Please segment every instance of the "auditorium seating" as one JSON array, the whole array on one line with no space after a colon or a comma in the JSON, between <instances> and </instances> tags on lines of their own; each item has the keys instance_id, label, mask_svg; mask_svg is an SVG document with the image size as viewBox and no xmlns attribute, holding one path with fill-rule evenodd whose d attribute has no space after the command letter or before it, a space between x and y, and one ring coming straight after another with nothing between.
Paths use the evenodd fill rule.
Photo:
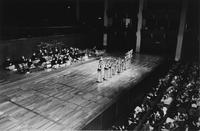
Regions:
<instances>
[{"instance_id":1,"label":"auditorium seating","mask_svg":"<svg viewBox=\"0 0 200 131\"><path fill-rule=\"evenodd\" d=\"M152 88L152 91L149 92L141 104L135 107L133 111L128 114L130 114L126 121L121 125L116 125L112 126L112 130L171 130L183 130L187 129L192 130L199 130L200 128L200 99L200 89L199 91L200 83L200 76L199 78L200 65L194 62L189 64L190 63L175 62L169 70L165 77L160 79L157 86Z\"/></svg>"},{"instance_id":2,"label":"auditorium seating","mask_svg":"<svg viewBox=\"0 0 200 131\"><path fill-rule=\"evenodd\" d=\"M187 65L184 65L186 69L185 70L185 74L182 75L183 79L183 81L181 81L181 85L179 86L177 90L178 90L177 94L173 97L174 104L171 107L168 114L164 120L159 126L160 129L166 129L171 130L175 129L179 130L183 130L187 129L192 130L200 130L200 95L199 97L200 93L199 86L200 88L199 81L200 83L199 72L200 67L197 63L192 65L185 64Z\"/></svg>"}]
</instances>

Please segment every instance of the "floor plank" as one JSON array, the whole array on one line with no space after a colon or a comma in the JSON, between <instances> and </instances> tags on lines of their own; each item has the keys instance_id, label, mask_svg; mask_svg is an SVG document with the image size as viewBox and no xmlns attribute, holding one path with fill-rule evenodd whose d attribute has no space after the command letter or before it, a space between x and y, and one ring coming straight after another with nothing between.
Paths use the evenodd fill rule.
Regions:
<instances>
[{"instance_id":1,"label":"floor plank","mask_svg":"<svg viewBox=\"0 0 200 131\"><path fill-rule=\"evenodd\" d=\"M37 130L60 130L79 129L83 127L89 120L95 118L98 114L102 112L115 101L120 92L126 89L135 84L145 76L145 75L149 73L157 66L161 63L162 59L161 57L144 55L134 55L129 69L121 73L114 76L107 81L105 81L102 83L97 83L96 80L97 72L96 72L98 61L94 60L80 65L70 67L55 73L49 74L45 76L27 80L25 82L21 82L13 84L8 84L0 85L0 130L26 130L30 129Z\"/></svg>"}]
</instances>

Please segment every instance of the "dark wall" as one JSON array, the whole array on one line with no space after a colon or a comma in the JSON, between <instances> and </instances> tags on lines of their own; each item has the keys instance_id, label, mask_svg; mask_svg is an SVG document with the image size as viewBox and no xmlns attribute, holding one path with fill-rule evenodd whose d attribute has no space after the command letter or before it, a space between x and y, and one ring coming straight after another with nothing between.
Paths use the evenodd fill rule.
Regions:
<instances>
[{"instance_id":1,"label":"dark wall","mask_svg":"<svg viewBox=\"0 0 200 131\"><path fill-rule=\"evenodd\" d=\"M199 6L198 4L198 0L191 0L193 1L188 1L188 7L186 21L186 25L184 35L182 50L182 54L181 56L182 60L195 60L199 59L199 51L198 34L198 29L199 23L198 18L200 14L199 14L198 10Z\"/></svg>"},{"instance_id":2,"label":"dark wall","mask_svg":"<svg viewBox=\"0 0 200 131\"><path fill-rule=\"evenodd\" d=\"M141 48L141 52L148 53L153 53L166 55L170 58L174 59L174 57L176 49L177 37L180 19L181 4L181 0L167 1L157 1L153 0L152 2L148 1L147 4L146 8L144 8L143 15L143 25L141 35L142 33Z\"/></svg>"},{"instance_id":3,"label":"dark wall","mask_svg":"<svg viewBox=\"0 0 200 131\"><path fill-rule=\"evenodd\" d=\"M2 0L1 5L2 3L1 13L2 11L1 18L1 19L3 26L15 26L13 27L20 26L24 26L28 27L37 26L55 26L72 25L75 21L75 6L73 2L57 1L52 2L50 1L38 1L30 0L32 1L18 0L13 1L11 0Z\"/></svg>"}]
</instances>

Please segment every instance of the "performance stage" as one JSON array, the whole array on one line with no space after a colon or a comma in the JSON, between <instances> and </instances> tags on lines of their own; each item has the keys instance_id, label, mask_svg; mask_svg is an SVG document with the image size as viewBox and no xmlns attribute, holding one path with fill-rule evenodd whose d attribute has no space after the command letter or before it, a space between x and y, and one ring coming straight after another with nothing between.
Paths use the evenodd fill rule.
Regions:
<instances>
[{"instance_id":1,"label":"performance stage","mask_svg":"<svg viewBox=\"0 0 200 131\"><path fill-rule=\"evenodd\" d=\"M97 72L98 60L93 60L84 64L80 64L66 69L59 72L54 72L42 77L38 76L24 81L22 80L11 83L0 85L0 130L4 131L9 130L18 131L27 130L51 130L53 131L75 129L102 129L104 124L108 123L109 119L114 117L105 117L110 114L101 115L119 100L120 93L128 91L131 87L133 90L135 85L162 63L163 59L161 57L145 55L135 54L132 59L132 62L130 68L123 72L114 76L106 81L97 84Z\"/></svg>"}]
</instances>

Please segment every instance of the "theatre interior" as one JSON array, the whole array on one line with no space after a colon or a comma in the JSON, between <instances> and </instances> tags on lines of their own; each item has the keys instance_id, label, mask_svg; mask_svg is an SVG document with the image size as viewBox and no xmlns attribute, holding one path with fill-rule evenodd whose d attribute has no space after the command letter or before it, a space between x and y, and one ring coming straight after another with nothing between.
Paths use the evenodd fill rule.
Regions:
<instances>
[{"instance_id":1,"label":"theatre interior","mask_svg":"<svg viewBox=\"0 0 200 131\"><path fill-rule=\"evenodd\" d=\"M196 131L200 130L200 28L200 0L0 0L0 131L58 131L81 130L115 130L126 131L130 130L139 131Z\"/></svg>"}]
</instances>

